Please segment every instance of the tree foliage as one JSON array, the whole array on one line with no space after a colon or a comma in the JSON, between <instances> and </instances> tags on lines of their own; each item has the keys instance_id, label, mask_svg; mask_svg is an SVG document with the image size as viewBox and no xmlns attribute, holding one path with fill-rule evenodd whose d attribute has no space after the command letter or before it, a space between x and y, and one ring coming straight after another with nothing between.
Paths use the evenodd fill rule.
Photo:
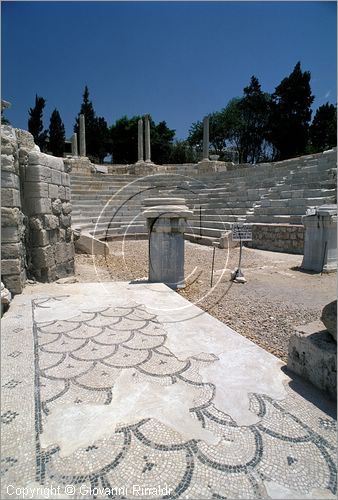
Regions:
<instances>
[{"instance_id":1,"label":"tree foliage","mask_svg":"<svg viewBox=\"0 0 338 500\"><path fill-rule=\"evenodd\" d=\"M337 107L331 104L327 103L318 108L312 122L310 129L310 139L311 145L310 147L312 152L320 152L337 146Z\"/></svg>"},{"instance_id":2,"label":"tree foliage","mask_svg":"<svg viewBox=\"0 0 338 500\"><path fill-rule=\"evenodd\" d=\"M83 97L83 101L74 126L74 132L79 134L79 118L80 114L83 114L85 118L86 151L87 156L93 160L102 163L104 158L111 150L111 145L109 129L105 120L103 117L97 117L94 110L93 105L89 97L89 91L87 86L85 86Z\"/></svg>"},{"instance_id":3,"label":"tree foliage","mask_svg":"<svg viewBox=\"0 0 338 500\"><path fill-rule=\"evenodd\" d=\"M121 117L111 128L113 162L119 164L130 164L135 163L138 159L138 122L141 116L135 116L130 119L126 116ZM168 129L165 120L156 125L150 116L151 158L153 162L158 164L169 163L172 144L175 133L175 130Z\"/></svg>"},{"instance_id":4,"label":"tree foliage","mask_svg":"<svg viewBox=\"0 0 338 500\"><path fill-rule=\"evenodd\" d=\"M28 127L28 131L33 135L35 143L39 146L41 150L45 150L45 143L47 136L47 131L43 129L43 112L46 102L44 98L36 95L34 108L30 108L29 111Z\"/></svg>"},{"instance_id":5,"label":"tree foliage","mask_svg":"<svg viewBox=\"0 0 338 500\"><path fill-rule=\"evenodd\" d=\"M188 141L182 140L177 140L172 144L168 163L173 164L195 163L198 161L196 152L194 148L190 145Z\"/></svg>"},{"instance_id":6,"label":"tree foliage","mask_svg":"<svg viewBox=\"0 0 338 500\"><path fill-rule=\"evenodd\" d=\"M50 150L54 156L62 157L65 150L65 129L59 113L56 108L52 113L50 118L49 133L49 146Z\"/></svg>"},{"instance_id":7,"label":"tree foliage","mask_svg":"<svg viewBox=\"0 0 338 500\"><path fill-rule=\"evenodd\" d=\"M311 108L314 98L311 92L310 82L311 76L310 72L301 70L301 65L298 61L290 75L282 80L275 90L272 96L269 137L271 142L275 148L277 159L281 160L301 155L306 152L309 136L309 125L311 118Z\"/></svg>"},{"instance_id":8,"label":"tree foliage","mask_svg":"<svg viewBox=\"0 0 338 500\"><path fill-rule=\"evenodd\" d=\"M228 148L235 149L238 154L239 161L244 163L249 162L254 163L258 161L262 158L265 145L267 130L267 126L269 122L269 108L270 98L269 94L263 93L257 78L253 75L249 86L244 88L244 94L242 98L235 98L230 101L227 106L220 111L210 114L209 131L209 141L214 153L220 155L220 159L226 159ZM200 121L193 124L189 131L188 141L191 145L196 147L198 151L202 151L203 135L203 123Z\"/></svg>"}]
</instances>

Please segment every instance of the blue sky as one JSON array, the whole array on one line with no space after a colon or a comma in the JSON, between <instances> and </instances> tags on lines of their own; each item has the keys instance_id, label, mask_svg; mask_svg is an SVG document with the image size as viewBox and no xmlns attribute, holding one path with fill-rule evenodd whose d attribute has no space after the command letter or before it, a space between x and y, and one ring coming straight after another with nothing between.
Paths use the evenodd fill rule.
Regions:
<instances>
[{"instance_id":1,"label":"blue sky","mask_svg":"<svg viewBox=\"0 0 338 500\"><path fill-rule=\"evenodd\" d=\"M80 108L84 86L88 85L92 102L98 116L103 116L110 125L122 116L150 113L156 122L165 120L170 128L175 129L178 138L186 138L190 125L206 114L224 108L231 98L241 95L253 75L257 76L264 91L272 92L284 77L289 75L299 59L303 69L311 72L311 88L315 96L314 109L326 102L336 103L336 2L84 2L22 2L2 1L1 6L2 32L2 98L12 102L12 108L4 113L14 126L27 129L28 109L33 107L36 93L45 98L44 125L48 128L50 115L54 108L58 109L65 124L67 138L72 134L75 117Z\"/></svg>"}]
</instances>

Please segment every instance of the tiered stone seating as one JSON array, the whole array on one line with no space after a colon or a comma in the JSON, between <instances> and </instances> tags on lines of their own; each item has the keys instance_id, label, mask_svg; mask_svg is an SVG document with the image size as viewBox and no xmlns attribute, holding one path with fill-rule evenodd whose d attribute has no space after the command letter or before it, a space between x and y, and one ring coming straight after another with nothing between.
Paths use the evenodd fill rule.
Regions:
<instances>
[{"instance_id":1,"label":"tiered stone seating","mask_svg":"<svg viewBox=\"0 0 338 500\"><path fill-rule=\"evenodd\" d=\"M180 196L185 198L187 204L193 211L193 215L188 221L186 239L205 244L211 244L219 239L224 230L229 229L232 223L239 221L257 224L301 224L301 216L305 214L307 207L320 205L334 202L336 190L334 172L336 165L336 150L320 154L306 156L281 162L260 164L253 166L232 166L226 171L198 174L196 167L172 168L167 172L141 177L135 175L101 174L84 175L78 172L71 174L72 203L74 208L72 216L73 226L80 227L102 240L124 235L128 237L145 235L147 231L141 208L143 200L150 197Z\"/></svg>"}]
</instances>

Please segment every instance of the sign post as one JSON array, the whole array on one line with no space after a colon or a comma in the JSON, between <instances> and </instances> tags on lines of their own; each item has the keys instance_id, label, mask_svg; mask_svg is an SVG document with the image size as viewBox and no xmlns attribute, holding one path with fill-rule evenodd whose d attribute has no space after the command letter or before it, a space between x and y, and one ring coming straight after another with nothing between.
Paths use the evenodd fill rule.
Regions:
<instances>
[{"instance_id":1,"label":"sign post","mask_svg":"<svg viewBox=\"0 0 338 500\"><path fill-rule=\"evenodd\" d=\"M240 248L239 265L233 274L233 281L245 283L246 281L242 272L241 269L242 251L243 241L252 241L252 232L251 225L242 223L234 223L232 227L232 241L240 241Z\"/></svg>"}]
</instances>

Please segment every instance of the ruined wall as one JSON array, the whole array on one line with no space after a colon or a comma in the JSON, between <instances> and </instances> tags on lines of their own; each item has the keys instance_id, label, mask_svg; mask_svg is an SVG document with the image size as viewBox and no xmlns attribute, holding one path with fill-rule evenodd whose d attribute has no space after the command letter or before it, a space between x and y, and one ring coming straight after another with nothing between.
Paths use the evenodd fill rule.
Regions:
<instances>
[{"instance_id":1,"label":"ruined wall","mask_svg":"<svg viewBox=\"0 0 338 500\"><path fill-rule=\"evenodd\" d=\"M63 160L40 152L38 147L34 144L33 137L27 132L2 125L1 177L2 181L2 248L1 272L2 280L12 293L21 293L27 276L42 281L51 281L74 273L74 246L71 225L71 215L69 166L65 168Z\"/></svg>"},{"instance_id":2,"label":"ruined wall","mask_svg":"<svg viewBox=\"0 0 338 500\"><path fill-rule=\"evenodd\" d=\"M25 236L25 229L20 192L19 165L19 151L17 137L15 130L11 127L6 125L1 127L1 222L2 226L1 237L1 272L2 280L8 290L15 294L22 292L26 278L25 268L26 266L26 260L24 240Z\"/></svg>"},{"instance_id":3,"label":"ruined wall","mask_svg":"<svg viewBox=\"0 0 338 500\"><path fill-rule=\"evenodd\" d=\"M246 243L248 247L265 250L285 252L299 254L303 254L304 248L304 225L274 224L252 224L252 242L248 242Z\"/></svg>"},{"instance_id":4,"label":"ruined wall","mask_svg":"<svg viewBox=\"0 0 338 500\"><path fill-rule=\"evenodd\" d=\"M20 175L23 186L23 206L24 212L27 217L27 268L30 275L41 281L51 281L74 273L74 249L71 226L70 181L69 173L64 171L63 159L54 157L34 150L20 157Z\"/></svg>"}]
</instances>

